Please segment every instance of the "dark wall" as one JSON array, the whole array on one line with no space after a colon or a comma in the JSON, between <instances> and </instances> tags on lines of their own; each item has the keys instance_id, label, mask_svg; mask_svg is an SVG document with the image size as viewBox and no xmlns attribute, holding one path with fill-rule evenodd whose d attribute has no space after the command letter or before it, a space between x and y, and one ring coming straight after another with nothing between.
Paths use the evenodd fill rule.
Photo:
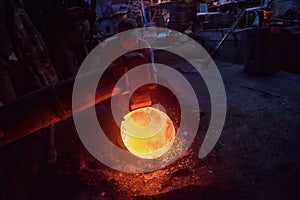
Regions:
<instances>
[{"instance_id":1,"label":"dark wall","mask_svg":"<svg viewBox=\"0 0 300 200\"><path fill-rule=\"evenodd\" d=\"M278 16L283 15L286 11L290 9L299 14L300 14L300 1L298 0L273 0L271 5L274 12L274 16Z\"/></svg>"}]
</instances>

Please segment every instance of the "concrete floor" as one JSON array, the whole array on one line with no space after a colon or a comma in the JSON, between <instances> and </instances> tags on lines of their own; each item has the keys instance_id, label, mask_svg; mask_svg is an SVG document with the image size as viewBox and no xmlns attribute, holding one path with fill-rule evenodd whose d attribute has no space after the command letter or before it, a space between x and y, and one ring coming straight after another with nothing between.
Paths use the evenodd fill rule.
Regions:
<instances>
[{"instance_id":1,"label":"concrete floor","mask_svg":"<svg viewBox=\"0 0 300 200\"><path fill-rule=\"evenodd\" d=\"M210 101L205 84L199 79L199 75L191 68L187 68L184 63L175 62L169 64L182 72L192 83L198 95L200 106L207 114L202 118L197 138L191 148L191 153L179 160L171 166L157 172L146 174L127 174L114 171L96 162L86 151L79 140L71 118L56 125L58 158L58 162L50 166L46 164L47 135L44 130L0 149L0 199L132 199L293 199L299 199L300 161L300 75L289 74L284 72L279 72L266 77L258 77L247 75L242 72L242 65L223 62L216 62L224 80L227 94L228 108L225 126L220 139L213 150L206 159L200 160L197 156L197 152L209 123L210 111ZM144 189L150 187L151 191ZM160 189L155 191L155 187Z\"/></svg>"},{"instance_id":2,"label":"concrete floor","mask_svg":"<svg viewBox=\"0 0 300 200\"><path fill-rule=\"evenodd\" d=\"M300 129L300 89L300 76L281 72L265 77L253 77L242 73L242 66L229 63L218 63L222 75L226 85L226 89L228 100L228 112L225 127L219 142L215 150L214 155L220 162L218 169L221 191L226 191L221 198L236 199L299 199L299 195L297 191L299 187L300 167L299 157L300 153L300 137L299 133Z\"/></svg>"}]
</instances>

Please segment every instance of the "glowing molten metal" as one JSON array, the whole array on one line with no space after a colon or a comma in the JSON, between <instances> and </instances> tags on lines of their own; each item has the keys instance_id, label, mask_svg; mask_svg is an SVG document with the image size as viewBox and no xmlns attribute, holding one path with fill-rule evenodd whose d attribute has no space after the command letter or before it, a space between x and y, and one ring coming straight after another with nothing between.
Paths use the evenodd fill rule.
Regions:
<instances>
[{"instance_id":1,"label":"glowing molten metal","mask_svg":"<svg viewBox=\"0 0 300 200\"><path fill-rule=\"evenodd\" d=\"M173 143L175 138L175 129L173 124L170 118L163 112L155 108L151 107L145 107L133 111L127 114L124 118L121 125L121 133L122 139L125 145L130 152L137 156L141 158L151 159L160 157L169 150Z\"/></svg>"}]
</instances>

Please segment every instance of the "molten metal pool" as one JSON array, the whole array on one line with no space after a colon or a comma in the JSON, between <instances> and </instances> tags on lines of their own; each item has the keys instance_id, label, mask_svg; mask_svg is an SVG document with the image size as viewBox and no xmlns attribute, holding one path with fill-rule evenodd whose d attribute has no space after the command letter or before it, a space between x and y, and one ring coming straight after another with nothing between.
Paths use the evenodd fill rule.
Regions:
<instances>
[{"instance_id":1,"label":"molten metal pool","mask_svg":"<svg viewBox=\"0 0 300 200\"><path fill-rule=\"evenodd\" d=\"M173 124L171 120L166 113L163 112L158 109L151 107L145 107L133 111L127 114L124 118L121 125L121 133L122 139L125 145L130 152L135 155L141 158L150 159L157 158L161 156L168 151L174 142L175 136L175 129Z\"/></svg>"}]
</instances>

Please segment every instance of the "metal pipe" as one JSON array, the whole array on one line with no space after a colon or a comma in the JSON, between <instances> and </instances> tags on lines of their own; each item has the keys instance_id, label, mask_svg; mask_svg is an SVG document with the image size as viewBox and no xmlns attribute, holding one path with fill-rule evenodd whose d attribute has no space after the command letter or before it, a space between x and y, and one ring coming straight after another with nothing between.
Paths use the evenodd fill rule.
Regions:
<instances>
[{"instance_id":1,"label":"metal pipe","mask_svg":"<svg viewBox=\"0 0 300 200\"><path fill-rule=\"evenodd\" d=\"M231 27L226 33L220 41L216 46L211 52L210 54L212 58L213 57L214 57L216 53L223 43L227 38L234 30L235 28L240 22L246 13L246 11L243 11L241 15L238 18L233 24Z\"/></svg>"},{"instance_id":2,"label":"metal pipe","mask_svg":"<svg viewBox=\"0 0 300 200\"><path fill-rule=\"evenodd\" d=\"M91 7L92 19L89 19L90 25L89 39L91 43L94 41L94 31L95 27L96 15L97 11L96 13L96 7L97 5L96 0L91 0Z\"/></svg>"},{"instance_id":3,"label":"metal pipe","mask_svg":"<svg viewBox=\"0 0 300 200\"><path fill-rule=\"evenodd\" d=\"M66 80L54 85L32 92L12 103L4 105L0 109L0 147L13 142L52 124L68 118L74 114L90 107L112 97L114 95L119 93L119 90L114 90L118 92L112 94L115 84L111 81L110 77L104 78L100 82L106 84L97 89L94 101L86 102L86 98L83 97L90 95L88 91L89 85L88 80L92 74L90 75L86 75L80 78L87 80L87 84L82 89L83 92L79 101L82 101L82 105L76 111L72 110L72 90L75 79L73 78ZM84 91L87 91L85 94Z\"/></svg>"}]
</instances>

